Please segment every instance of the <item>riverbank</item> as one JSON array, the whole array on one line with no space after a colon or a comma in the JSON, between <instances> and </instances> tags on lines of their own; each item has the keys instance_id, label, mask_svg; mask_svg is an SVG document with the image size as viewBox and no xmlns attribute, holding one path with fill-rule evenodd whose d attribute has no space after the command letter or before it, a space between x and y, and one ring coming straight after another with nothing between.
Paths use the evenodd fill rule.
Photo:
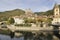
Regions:
<instances>
[{"instance_id":1,"label":"riverbank","mask_svg":"<svg viewBox=\"0 0 60 40\"><path fill-rule=\"evenodd\" d=\"M0 34L7 35L11 34L10 33L10 30L4 30L0 29Z\"/></svg>"},{"instance_id":2,"label":"riverbank","mask_svg":"<svg viewBox=\"0 0 60 40\"><path fill-rule=\"evenodd\" d=\"M5 35L6 35L10 36L10 32L12 31L8 30L4 30L0 29L0 34ZM58 38L57 38L52 35L47 34L47 37L46 38L43 36L42 38L46 39L49 39L52 40L50 39L55 40L57 39L58 40ZM40 39L41 37L42 33L41 35L40 33ZM12 35L12 34L11 33L11 35ZM20 37L19 36L19 38L20 38Z\"/></svg>"}]
</instances>

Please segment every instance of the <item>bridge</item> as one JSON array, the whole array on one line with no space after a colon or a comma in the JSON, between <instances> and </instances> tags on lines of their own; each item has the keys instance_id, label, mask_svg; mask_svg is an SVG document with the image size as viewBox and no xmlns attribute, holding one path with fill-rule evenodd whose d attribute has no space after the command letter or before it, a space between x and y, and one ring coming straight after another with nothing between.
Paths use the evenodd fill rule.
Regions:
<instances>
[{"instance_id":1,"label":"bridge","mask_svg":"<svg viewBox=\"0 0 60 40\"><path fill-rule=\"evenodd\" d=\"M33 27L27 27L17 26L11 25L7 25L7 29L1 28L0 29L7 30L9 29L10 30L12 34L10 35L13 35L16 31L23 32L21 33L26 32L30 32L31 35L31 33L35 34L39 33L48 32L49 33L50 32L54 32L52 33L60 39L60 33L59 35L60 29L58 27L60 26L58 25L53 25L49 27L37 27L39 26L35 27L31 26ZM25 37L27 35L26 33ZM58 28L55 28L56 27ZM17 34L17 33L16 32L16 34Z\"/></svg>"},{"instance_id":2,"label":"bridge","mask_svg":"<svg viewBox=\"0 0 60 40\"><path fill-rule=\"evenodd\" d=\"M11 26L7 25L8 29L9 29L13 32L17 31L30 32L37 34L36 33L49 32L47 33L52 32L54 32L52 33L60 39L60 33L59 35L60 30L59 27L60 25L53 25L49 27L37 27L39 26L35 27L24 27L18 26L20 27L16 26L10 25ZM56 28L55 29L55 27L56 27Z\"/></svg>"},{"instance_id":3,"label":"bridge","mask_svg":"<svg viewBox=\"0 0 60 40\"><path fill-rule=\"evenodd\" d=\"M52 25L51 27L27 27L17 26L11 25L7 25L8 29L9 29L13 32L18 30L19 31L23 31L34 32L46 31L52 31L53 29Z\"/></svg>"}]
</instances>

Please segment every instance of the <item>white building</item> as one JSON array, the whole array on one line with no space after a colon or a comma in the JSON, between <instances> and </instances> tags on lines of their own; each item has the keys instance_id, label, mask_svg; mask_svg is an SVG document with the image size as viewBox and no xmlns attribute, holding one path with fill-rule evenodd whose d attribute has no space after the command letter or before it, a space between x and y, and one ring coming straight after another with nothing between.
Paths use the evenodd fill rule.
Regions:
<instances>
[{"instance_id":1,"label":"white building","mask_svg":"<svg viewBox=\"0 0 60 40\"><path fill-rule=\"evenodd\" d=\"M25 10L25 14L27 14L31 15L33 13L31 9L30 8Z\"/></svg>"},{"instance_id":2,"label":"white building","mask_svg":"<svg viewBox=\"0 0 60 40\"><path fill-rule=\"evenodd\" d=\"M54 17L52 22L53 23L51 24L60 23L60 9L59 5L55 4L54 9Z\"/></svg>"},{"instance_id":3,"label":"white building","mask_svg":"<svg viewBox=\"0 0 60 40\"><path fill-rule=\"evenodd\" d=\"M20 24L24 23L24 20L18 17L14 17L15 22L16 24Z\"/></svg>"}]
</instances>

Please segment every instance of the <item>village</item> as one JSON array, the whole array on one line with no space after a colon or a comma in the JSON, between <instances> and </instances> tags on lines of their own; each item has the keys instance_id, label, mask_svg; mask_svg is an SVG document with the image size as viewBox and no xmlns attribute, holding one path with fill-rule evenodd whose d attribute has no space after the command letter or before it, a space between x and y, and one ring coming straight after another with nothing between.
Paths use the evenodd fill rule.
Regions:
<instances>
[{"instance_id":1,"label":"village","mask_svg":"<svg viewBox=\"0 0 60 40\"><path fill-rule=\"evenodd\" d=\"M27 31L26 32L29 32L29 33L32 32L33 34L35 34L41 31L43 31L42 33L44 34L46 34L46 33L44 33L45 31L52 31L54 27L54 25L57 25L58 24L60 26L59 24L60 24L60 9L58 4L55 4L55 6L54 6L54 15L53 16L39 15L39 16L37 14L34 14L34 12L33 13L31 9L27 9L25 10L25 14L24 15L20 15L20 16L13 16L8 19L8 21L2 21L0 22L0 29L2 29L2 30L8 30L9 29L12 33L11 35L13 35L13 34L17 29L18 31L22 31L22 32L24 34L23 32ZM17 33L15 35L18 35L19 36L21 34ZM60 30L60 28L58 28L58 30ZM50 25L53 24L53 26ZM56 37L55 38L60 39ZM5 28L8 28L8 29ZM7 27L7 26L9 26ZM57 28L56 29L57 29ZM60 33L60 32L59 32ZM40 34L40 33L39 33Z\"/></svg>"}]
</instances>

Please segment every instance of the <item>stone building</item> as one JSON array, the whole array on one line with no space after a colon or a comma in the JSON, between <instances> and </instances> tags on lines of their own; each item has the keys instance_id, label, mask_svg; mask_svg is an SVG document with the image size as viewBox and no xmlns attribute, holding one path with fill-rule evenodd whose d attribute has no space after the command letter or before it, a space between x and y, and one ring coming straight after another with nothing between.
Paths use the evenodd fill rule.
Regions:
<instances>
[{"instance_id":1,"label":"stone building","mask_svg":"<svg viewBox=\"0 0 60 40\"><path fill-rule=\"evenodd\" d=\"M56 23L60 23L60 5L56 4L55 3L54 10L54 17L52 23L52 24Z\"/></svg>"}]
</instances>

